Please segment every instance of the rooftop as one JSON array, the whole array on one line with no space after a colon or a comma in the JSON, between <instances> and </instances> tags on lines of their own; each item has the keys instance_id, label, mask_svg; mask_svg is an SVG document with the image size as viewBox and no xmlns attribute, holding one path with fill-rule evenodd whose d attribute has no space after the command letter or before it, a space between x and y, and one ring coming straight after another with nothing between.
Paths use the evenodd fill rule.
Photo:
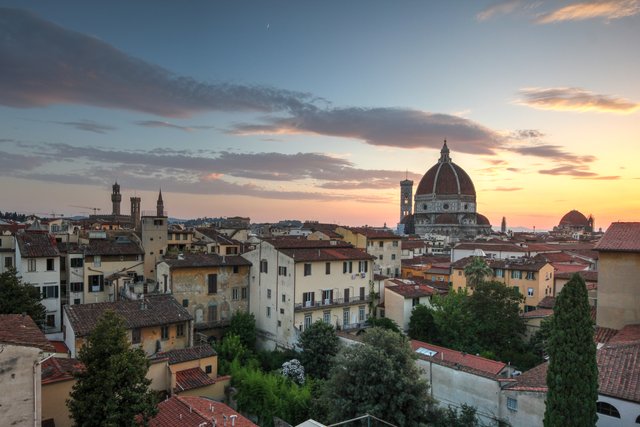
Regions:
<instances>
[{"instance_id":1,"label":"rooftop","mask_svg":"<svg viewBox=\"0 0 640 427\"><path fill-rule=\"evenodd\" d=\"M45 233L41 233L21 232L16 235L17 244L22 257L30 258L35 257L59 257L59 252L56 246L55 241L52 237Z\"/></svg>"},{"instance_id":2,"label":"rooftop","mask_svg":"<svg viewBox=\"0 0 640 427\"><path fill-rule=\"evenodd\" d=\"M126 236L119 236L114 239L90 239L88 244L86 245L85 254L88 255L143 255L144 251L140 245L132 238L132 239Z\"/></svg>"},{"instance_id":3,"label":"rooftop","mask_svg":"<svg viewBox=\"0 0 640 427\"><path fill-rule=\"evenodd\" d=\"M438 291L426 285L410 284L402 282L402 280L395 279L389 281L390 286L385 286L385 290L388 290L404 297L405 298L417 298L426 296L430 296L438 293Z\"/></svg>"},{"instance_id":4,"label":"rooftop","mask_svg":"<svg viewBox=\"0 0 640 427\"><path fill-rule=\"evenodd\" d=\"M64 308L76 336L86 336L91 332L104 312L108 310L114 311L124 319L125 327L129 329L176 323L194 320L190 313L169 294L149 297L142 301L124 301L95 303L75 305L65 305Z\"/></svg>"},{"instance_id":5,"label":"rooftop","mask_svg":"<svg viewBox=\"0 0 640 427\"><path fill-rule=\"evenodd\" d=\"M400 236L397 235L392 231L388 229L384 230L381 230L369 227L342 227L351 231L351 232L360 234L370 239L394 239L399 240Z\"/></svg>"},{"instance_id":6,"label":"rooftop","mask_svg":"<svg viewBox=\"0 0 640 427\"><path fill-rule=\"evenodd\" d=\"M76 359L72 358L49 357L42 363L41 374L41 381L43 385L63 381L74 380L74 373L82 371L84 369L84 365Z\"/></svg>"},{"instance_id":7,"label":"rooftop","mask_svg":"<svg viewBox=\"0 0 640 427\"><path fill-rule=\"evenodd\" d=\"M227 426L234 424L235 427L259 427L225 404L202 397L188 396L173 396L158 404L158 413L149 423L149 427L173 427L177 426L186 427L204 427L223 426L225 421L228 420Z\"/></svg>"},{"instance_id":8,"label":"rooftop","mask_svg":"<svg viewBox=\"0 0 640 427\"><path fill-rule=\"evenodd\" d=\"M297 237L279 237L275 238L268 238L263 240L272 245L277 249L298 249L311 248L315 249L319 248L342 247L352 247L352 245L346 242L339 240L309 240L305 238Z\"/></svg>"},{"instance_id":9,"label":"rooftop","mask_svg":"<svg viewBox=\"0 0 640 427\"><path fill-rule=\"evenodd\" d=\"M599 374L599 393L605 395L638 403L640 403L640 341L616 344L609 344L598 350L597 355Z\"/></svg>"},{"instance_id":10,"label":"rooftop","mask_svg":"<svg viewBox=\"0 0 640 427\"><path fill-rule=\"evenodd\" d=\"M599 251L637 252L640 252L640 222L614 222L609 227L600 241L596 244L595 249Z\"/></svg>"},{"instance_id":11,"label":"rooftop","mask_svg":"<svg viewBox=\"0 0 640 427\"><path fill-rule=\"evenodd\" d=\"M0 314L0 343L14 345L18 346L35 347L47 352L55 352L55 348L46 338L43 332L37 326L30 316L19 314Z\"/></svg>"},{"instance_id":12,"label":"rooftop","mask_svg":"<svg viewBox=\"0 0 640 427\"><path fill-rule=\"evenodd\" d=\"M178 371L176 374L176 392L180 392L203 387L210 385L215 384L215 380L207 375L200 367L194 367L194 368Z\"/></svg>"},{"instance_id":13,"label":"rooftop","mask_svg":"<svg viewBox=\"0 0 640 427\"><path fill-rule=\"evenodd\" d=\"M239 255L227 255L223 256L216 254L184 254L183 258L166 258L165 261L170 267L175 268L211 267L232 266L252 266L251 262Z\"/></svg>"},{"instance_id":14,"label":"rooftop","mask_svg":"<svg viewBox=\"0 0 640 427\"><path fill-rule=\"evenodd\" d=\"M420 359L427 360L459 369L483 375L488 375L494 377L499 375L507 365L505 363L488 359L478 356L438 346L415 340L410 340L411 346ZM427 351L417 351L421 348ZM432 354L430 357L427 353Z\"/></svg>"},{"instance_id":15,"label":"rooftop","mask_svg":"<svg viewBox=\"0 0 640 427\"><path fill-rule=\"evenodd\" d=\"M363 251L365 250L349 247L333 247L329 248L306 249L304 248L298 249L285 249L281 250L282 253L292 258L297 262L322 261L337 261L360 260L372 260L376 258Z\"/></svg>"},{"instance_id":16,"label":"rooftop","mask_svg":"<svg viewBox=\"0 0 640 427\"><path fill-rule=\"evenodd\" d=\"M535 258L524 257L524 258L511 259L507 260L491 259L485 259L485 260L491 268L498 269L512 270L533 271L538 271L548 264L546 261ZM451 264L451 269L464 269L468 264L472 262L474 257L470 256L461 259Z\"/></svg>"},{"instance_id":17,"label":"rooftop","mask_svg":"<svg viewBox=\"0 0 640 427\"><path fill-rule=\"evenodd\" d=\"M189 348L170 350L171 351L157 353L153 358L167 358L170 365L214 356L218 355L210 345L200 345Z\"/></svg>"}]
</instances>

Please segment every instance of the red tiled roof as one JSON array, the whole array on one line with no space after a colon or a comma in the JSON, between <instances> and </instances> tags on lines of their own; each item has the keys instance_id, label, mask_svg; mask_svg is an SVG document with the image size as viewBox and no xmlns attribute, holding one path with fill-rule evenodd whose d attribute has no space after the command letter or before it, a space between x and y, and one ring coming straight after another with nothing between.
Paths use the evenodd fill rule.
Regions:
<instances>
[{"instance_id":1,"label":"red tiled roof","mask_svg":"<svg viewBox=\"0 0 640 427\"><path fill-rule=\"evenodd\" d=\"M211 378L199 367L188 369L176 372L176 392L191 390L197 388L203 387L208 385L215 384L215 380Z\"/></svg>"},{"instance_id":2,"label":"red tiled roof","mask_svg":"<svg viewBox=\"0 0 640 427\"><path fill-rule=\"evenodd\" d=\"M409 240L403 239L401 242L401 248L404 249L414 249L425 248L426 246L425 242L420 240Z\"/></svg>"},{"instance_id":3,"label":"red tiled roof","mask_svg":"<svg viewBox=\"0 0 640 427\"><path fill-rule=\"evenodd\" d=\"M398 283L397 281L393 280L394 285L386 287L385 288L392 292L396 293L406 298L417 298L432 295L437 292L433 289L425 285Z\"/></svg>"},{"instance_id":4,"label":"red tiled roof","mask_svg":"<svg viewBox=\"0 0 640 427\"><path fill-rule=\"evenodd\" d=\"M90 239L88 245L86 245L85 254L88 255L143 255L144 251L140 245L134 240L130 240L127 236L122 235L114 239Z\"/></svg>"},{"instance_id":5,"label":"red tiled roof","mask_svg":"<svg viewBox=\"0 0 640 427\"><path fill-rule=\"evenodd\" d=\"M69 352L69 350L65 343L61 341L50 340L50 342L53 346L55 348L55 352L58 353L65 353L65 354Z\"/></svg>"},{"instance_id":6,"label":"red tiled roof","mask_svg":"<svg viewBox=\"0 0 640 427\"><path fill-rule=\"evenodd\" d=\"M171 350L166 352L160 352L155 355L154 358L167 358L170 365L173 364L214 356L217 354L213 348L209 345L200 345L189 348Z\"/></svg>"},{"instance_id":7,"label":"red tiled roof","mask_svg":"<svg viewBox=\"0 0 640 427\"><path fill-rule=\"evenodd\" d=\"M198 412L192 410L189 404L185 403L180 397L174 396L158 404L158 412L156 416L149 421L149 427L173 427L177 426L190 427L211 427L214 426L209 417L206 418ZM140 426L143 423L139 422Z\"/></svg>"},{"instance_id":8,"label":"red tiled roof","mask_svg":"<svg viewBox=\"0 0 640 427\"><path fill-rule=\"evenodd\" d=\"M64 309L67 314L76 337L86 336L91 332L104 312L108 310L113 310L123 318L127 329L170 324L194 320L190 313L170 295L161 295L159 296L148 297L143 301L133 301L123 300L115 302L108 302L72 305L65 305Z\"/></svg>"},{"instance_id":9,"label":"red tiled roof","mask_svg":"<svg viewBox=\"0 0 640 427\"><path fill-rule=\"evenodd\" d=\"M348 229L354 233L362 234L369 239L395 239L399 240L400 236L395 234L390 230L381 230L369 227L343 227Z\"/></svg>"},{"instance_id":10,"label":"red tiled roof","mask_svg":"<svg viewBox=\"0 0 640 427\"><path fill-rule=\"evenodd\" d=\"M595 249L599 251L640 252L640 222L614 222L609 227L600 241L596 244Z\"/></svg>"},{"instance_id":11,"label":"red tiled roof","mask_svg":"<svg viewBox=\"0 0 640 427\"><path fill-rule=\"evenodd\" d=\"M178 398L191 407L197 412L207 419L211 419L215 417L218 426L224 425L224 416L227 416L227 426L232 425L232 416L235 420L233 423L236 427L259 427L228 406L228 405L205 398L192 396L182 396Z\"/></svg>"},{"instance_id":12,"label":"red tiled roof","mask_svg":"<svg viewBox=\"0 0 640 427\"><path fill-rule=\"evenodd\" d=\"M615 334L609 341L610 344L617 343L623 343L636 341L640 341L640 324L636 324L632 325L626 325Z\"/></svg>"},{"instance_id":13,"label":"red tiled roof","mask_svg":"<svg viewBox=\"0 0 640 427\"><path fill-rule=\"evenodd\" d=\"M72 358L66 358L50 357L43 362L41 366L41 382L43 385L62 381L74 380L74 373L84 370L84 365L76 359Z\"/></svg>"},{"instance_id":14,"label":"red tiled roof","mask_svg":"<svg viewBox=\"0 0 640 427\"><path fill-rule=\"evenodd\" d=\"M164 261L172 268L182 268L205 267L239 266L252 266L251 262L239 255L229 255L223 256L216 254L184 254L183 259L177 258L168 258Z\"/></svg>"},{"instance_id":15,"label":"red tiled roof","mask_svg":"<svg viewBox=\"0 0 640 427\"><path fill-rule=\"evenodd\" d=\"M538 303L537 307L540 308L548 308L553 309L555 305L556 301L556 298L551 296L546 296Z\"/></svg>"},{"instance_id":16,"label":"red tiled roof","mask_svg":"<svg viewBox=\"0 0 640 427\"><path fill-rule=\"evenodd\" d=\"M497 376L507 366L505 363L488 359L481 357L434 345L415 340L410 340L411 346L414 351L422 347L428 350L436 351L437 353L431 357L418 353L419 358L450 366L461 368L468 368L476 372Z\"/></svg>"},{"instance_id":17,"label":"red tiled roof","mask_svg":"<svg viewBox=\"0 0 640 427\"><path fill-rule=\"evenodd\" d=\"M615 337L619 330L604 327L596 326L594 334L594 339L596 343L606 344L614 337Z\"/></svg>"},{"instance_id":18,"label":"red tiled roof","mask_svg":"<svg viewBox=\"0 0 640 427\"><path fill-rule=\"evenodd\" d=\"M640 341L630 342L632 343L610 344L598 350L597 355L599 374L599 393L605 395L638 403L640 403Z\"/></svg>"},{"instance_id":19,"label":"red tiled roof","mask_svg":"<svg viewBox=\"0 0 640 427\"><path fill-rule=\"evenodd\" d=\"M548 264L546 261L534 258L518 258L514 259L505 260L497 259L485 259L490 268L494 268L510 270L534 271L538 271ZM473 256L469 256L456 261L451 264L451 269L464 269L468 264L472 262L474 258Z\"/></svg>"},{"instance_id":20,"label":"red tiled roof","mask_svg":"<svg viewBox=\"0 0 640 427\"><path fill-rule=\"evenodd\" d=\"M308 248L304 249L281 249L280 251L284 254L292 258L297 262L316 261L327 261L360 260L372 260L376 258L361 249L346 247L332 247L330 248L322 248L312 249Z\"/></svg>"},{"instance_id":21,"label":"red tiled roof","mask_svg":"<svg viewBox=\"0 0 640 427\"><path fill-rule=\"evenodd\" d=\"M573 273L577 272L582 271L588 268L588 264L563 264L555 263L551 265L555 266L554 267L554 270L559 273Z\"/></svg>"},{"instance_id":22,"label":"red tiled roof","mask_svg":"<svg viewBox=\"0 0 640 427\"><path fill-rule=\"evenodd\" d=\"M350 244L340 240L308 240L304 238L294 237L280 237L276 238L272 238L264 239L264 241L272 245L277 249L296 249L311 248L316 249L318 248L341 247L347 248L354 247Z\"/></svg>"},{"instance_id":23,"label":"red tiled roof","mask_svg":"<svg viewBox=\"0 0 640 427\"><path fill-rule=\"evenodd\" d=\"M507 385L506 388L510 390L524 391L543 392L547 391L546 379L548 367L548 362L545 362L531 369L516 377L514 383Z\"/></svg>"},{"instance_id":24,"label":"red tiled roof","mask_svg":"<svg viewBox=\"0 0 640 427\"><path fill-rule=\"evenodd\" d=\"M459 243L455 245L454 249L467 250L471 250L480 249L484 251L501 252L519 252L523 253L528 252L528 250L517 245L509 243L490 243L475 242L471 243Z\"/></svg>"},{"instance_id":25,"label":"red tiled roof","mask_svg":"<svg viewBox=\"0 0 640 427\"><path fill-rule=\"evenodd\" d=\"M23 232L16 235L17 244L22 257L58 257L59 253L56 247L54 238L45 233L39 233Z\"/></svg>"},{"instance_id":26,"label":"red tiled roof","mask_svg":"<svg viewBox=\"0 0 640 427\"><path fill-rule=\"evenodd\" d=\"M46 338L43 332L37 326L30 316L19 314L0 314L0 343L15 345L20 346L35 347L47 352L55 352L55 348Z\"/></svg>"},{"instance_id":27,"label":"red tiled roof","mask_svg":"<svg viewBox=\"0 0 640 427\"><path fill-rule=\"evenodd\" d=\"M522 314L522 317L526 319L531 318L547 317L552 315L554 313L552 309L542 308L541 308L529 311Z\"/></svg>"},{"instance_id":28,"label":"red tiled roof","mask_svg":"<svg viewBox=\"0 0 640 427\"><path fill-rule=\"evenodd\" d=\"M578 274L587 282L598 282L598 271L588 270L583 270L576 272L557 272L554 274L555 278L560 279L571 279L574 273Z\"/></svg>"},{"instance_id":29,"label":"red tiled roof","mask_svg":"<svg viewBox=\"0 0 640 427\"><path fill-rule=\"evenodd\" d=\"M576 210L571 210L562 217L559 223L560 226L580 226L587 227L589 223L586 217L580 212Z\"/></svg>"}]
</instances>

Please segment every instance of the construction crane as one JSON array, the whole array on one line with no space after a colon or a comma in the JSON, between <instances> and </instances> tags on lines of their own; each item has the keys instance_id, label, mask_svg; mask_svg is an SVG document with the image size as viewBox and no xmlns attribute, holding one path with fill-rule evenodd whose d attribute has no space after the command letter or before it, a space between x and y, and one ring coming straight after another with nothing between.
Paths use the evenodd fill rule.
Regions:
<instances>
[{"instance_id":1,"label":"construction crane","mask_svg":"<svg viewBox=\"0 0 640 427\"><path fill-rule=\"evenodd\" d=\"M59 218L61 218L65 216L64 214L60 214L53 212L44 213L42 212L32 212L33 215L46 215L51 218L61 217Z\"/></svg>"},{"instance_id":2,"label":"construction crane","mask_svg":"<svg viewBox=\"0 0 640 427\"><path fill-rule=\"evenodd\" d=\"M93 210L93 215L97 215L97 212L101 210L101 208L93 207L82 206L74 205L69 205L70 207L74 207L78 208L87 209Z\"/></svg>"}]
</instances>

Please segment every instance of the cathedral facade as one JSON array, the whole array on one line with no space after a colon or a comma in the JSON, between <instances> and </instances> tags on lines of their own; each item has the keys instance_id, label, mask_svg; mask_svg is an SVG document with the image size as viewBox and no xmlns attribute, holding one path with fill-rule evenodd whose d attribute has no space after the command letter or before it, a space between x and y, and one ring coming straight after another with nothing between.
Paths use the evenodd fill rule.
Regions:
<instances>
[{"instance_id":1,"label":"cathedral facade","mask_svg":"<svg viewBox=\"0 0 640 427\"><path fill-rule=\"evenodd\" d=\"M473 238L479 235L491 233L491 225L488 219L476 211L476 194L474 185L468 174L459 166L452 162L449 150L445 141L438 162L427 171L418 185L415 195L412 215L407 214L407 198L411 198L407 180L401 182L401 222L404 226L405 232L413 232L420 235L433 234L450 236L454 239Z\"/></svg>"}]
</instances>

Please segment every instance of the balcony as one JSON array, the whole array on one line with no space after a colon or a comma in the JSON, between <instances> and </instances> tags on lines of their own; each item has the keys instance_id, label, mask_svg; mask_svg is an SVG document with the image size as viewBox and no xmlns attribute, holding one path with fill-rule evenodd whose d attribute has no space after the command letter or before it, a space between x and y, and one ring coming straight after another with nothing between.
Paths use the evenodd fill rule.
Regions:
<instances>
[{"instance_id":1,"label":"balcony","mask_svg":"<svg viewBox=\"0 0 640 427\"><path fill-rule=\"evenodd\" d=\"M329 308L359 304L365 304L371 302L371 300L368 294L363 298L357 296L346 298L336 298L324 300L316 301L309 301L302 303L296 303L294 306L294 311L298 312L301 311L308 311L315 310L323 308Z\"/></svg>"},{"instance_id":2,"label":"balcony","mask_svg":"<svg viewBox=\"0 0 640 427\"><path fill-rule=\"evenodd\" d=\"M119 289L119 298L122 299L135 301L144 299L146 296L163 294L165 293L161 287L156 283L138 282L127 284ZM168 294L169 292L165 292Z\"/></svg>"}]
</instances>

